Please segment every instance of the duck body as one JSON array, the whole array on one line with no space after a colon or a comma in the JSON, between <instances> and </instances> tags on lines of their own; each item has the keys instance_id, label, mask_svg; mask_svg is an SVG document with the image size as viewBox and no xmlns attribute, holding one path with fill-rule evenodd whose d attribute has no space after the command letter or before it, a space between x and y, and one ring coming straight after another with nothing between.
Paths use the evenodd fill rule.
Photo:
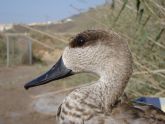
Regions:
<instances>
[{"instance_id":1,"label":"duck body","mask_svg":"<svg viewBox=\"0 0 165 124\"><path fill-rule=\"evenodd\" d=\"M165 124L165 113L162 111L150 105L143 105L135 103L131 103L129 99L124 99L124 101L117 100L115 101L117 102L110 106L108 110L105 110L103 106L103 102L104 103L101 99L102 99L102 94L97 93L99 94L92 95L96 92L93 90L91 91L86 89L86 87L78 89L77 89L70 94L65 99L59 108L58 112L57 113L57 122L60 124ZM89 85L88 88L90 87Z\"/></svg>"},{"instance_id":2,"label":"duck body","mask_svg":"<svg viewBox=\"0 0 165 124\"><path fill-rule=\"evenodd\" d=\"M78 73L84 72L93 73L99 76L99 80L94 82L87 86L82 87L71 92L63 101L58 110L57 115L57 123L62 124L152 124L165 124L165 117L164 113L159 110L155 110L154 108L147 109L147 107L139 107L139 105L135 105L127 103L128 100L124 100L127 102L117 102L123 93L128 81L132 74L132 57L126 41L117 34L111 31L95 30L89 30L82 32L73 37L69 45L65 48L62 56L58 62L49 71L38 78L33 80L24 86L28 88L35 86L44 84L49 82L55 80L69 76ZM154 117L157 113L161 117ZM154 115L151 114L152 110L154 111Z\"/></svg>"}]
</instances>

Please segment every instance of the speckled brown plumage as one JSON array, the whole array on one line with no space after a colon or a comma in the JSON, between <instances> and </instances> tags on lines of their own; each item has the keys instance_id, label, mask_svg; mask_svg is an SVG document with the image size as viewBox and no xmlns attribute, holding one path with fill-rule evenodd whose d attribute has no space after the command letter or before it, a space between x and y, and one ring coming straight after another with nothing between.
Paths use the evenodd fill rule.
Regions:
<instances>
[{"instance_id":1,"label":"speckled brown plumage","mask_svg":"<svg viewBox=\"0 0 165 124\"><path fill-rule=\"evenodd\" d=\"M134 124L134 123L139 121L139 123L142 122L140 123L146 122L143 124L148 124L152 123L157 124L165 124L165 113L162 111L152 106L148 105L143 105L136 103L130 102L130 100L128 99L122 102L119 101L114 107L112 111L111 116L112 116L117 119L127 120L126 121L130 124ZM143 121L139 120L142 119Z\"/></svg>"},{"instance_id":2,"label":"speckled brown plumage","mask_svg":"<svg viewBox=\"0 0 165 124\"><path fill-rule=\"evenodd\" d=\"M77 41L80 37L84 38L85 42L86 43L82 46L88 46L92 44L93 44L99 40L103 41L108 38L110 38L110 34L109 36L106 31L102 30L87 30L83 32L82 32L71 38L71 40L69 44L69 46L73 48L78 47L79 47L79 43L78 45Z\"/></svg>"},{"instance_id":3,"label":"speckled brown plumage","mask_svg":"<svg viewBox=\"0 0 165 124\"><path fill-rule=\"evenodd\" d=\"M90 72L99 75L100 79L87 86L82 87L75 90L68 95L64 100L59 108L57 115L57 119L60 124L149 124L153 123L158 124L162 124L165 122L163 118L165 117L163 113L153 108L146 109L137 105L130 104L123 102L118 102L119 97L122 95L129 79L132 73L132 57L126 41L116 33L112 31L96 30L87 30L76 35L65 49L62 58L64 63L67 68L71 70L75 73L86 72Z\"/></svg>"},{"instance_id":4,"label":"speckled brown plumage","mask_svg":"<svg viewBox=\"0 0 165 124\"><path fill-rule=\"evenodd\" d=\"M165 113L160 110L155 108L156 107L146 105L142 105L135 103L129 102L129 99L124 96L122 96L113 106L113 108L111 114L106 116L102 116L105 114L103 112L97 113L98 119L98 121L94 123L99 124L111 124L109 120L109 116L110 116L124 123L118 123L121 124L156 124L165 124ZM84 110L85 109L81 109L77 111L83 112ZM59 116L59 114L61 107L58 108L60 108L58 112L57 116ZM91 121L93 122L89 122L89 124L93 124L94 122L94 120ZM88 118L89 121L92 117L92 116ZM64 120L64 117L61 118ZM75 123L73 122L72 122L73 124ZM67 123L70 124L72 123ZM88 114L87 112L86 114Z\"/></svg>"}]
</instances>

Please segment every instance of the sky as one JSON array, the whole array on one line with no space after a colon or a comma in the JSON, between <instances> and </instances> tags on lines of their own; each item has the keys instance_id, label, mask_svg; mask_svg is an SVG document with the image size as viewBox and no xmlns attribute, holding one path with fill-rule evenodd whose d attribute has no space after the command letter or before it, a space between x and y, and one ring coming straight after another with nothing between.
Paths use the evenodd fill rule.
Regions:
<instances>
[{"instance_id":1,"label":"sky","mask_svg":"<svg viewBox=\"0 0 165 124\"><path fill-rule=\"evenodd\" d=\"M81 9L84 11L85 11L91 7L94 7L101 4L105 3L105 0L0 0L0 24L19 23L25 23L40 22L55 21L63 19L68 17L72 15L74 15L78 13L79 12L72 7L71 6Z\"/></svg>"}]
</instances>

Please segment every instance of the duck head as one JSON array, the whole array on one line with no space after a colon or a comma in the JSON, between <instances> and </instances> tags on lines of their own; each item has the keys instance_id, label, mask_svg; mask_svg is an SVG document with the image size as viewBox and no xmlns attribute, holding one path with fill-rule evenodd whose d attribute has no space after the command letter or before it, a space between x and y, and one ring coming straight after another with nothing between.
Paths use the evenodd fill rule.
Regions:
<instances>
[{"instance_id":1,"label":"duck head","mask_svg":"<svg viewBox=\"0 0 165 124\"><path fill-rule=\"evenodd\" d=\"M117 76L121 71L123 76L124 75L131 75L132 73L132 59L131 54L126 42L117 34L111 31L95 30L88 30L78 34L74 37L72 38L70 43L69 44L64 50L63 54L59 60L49 71L35 79L27 83L25 86L26 89L36 86L45 84L54 80L56 80L70 76L77 73L84 72L89 72L94 73L100 76L101 77L100 79L104 81L110 79L108 78L113 78L113 74Z\"/></svg>"}]
</instances>

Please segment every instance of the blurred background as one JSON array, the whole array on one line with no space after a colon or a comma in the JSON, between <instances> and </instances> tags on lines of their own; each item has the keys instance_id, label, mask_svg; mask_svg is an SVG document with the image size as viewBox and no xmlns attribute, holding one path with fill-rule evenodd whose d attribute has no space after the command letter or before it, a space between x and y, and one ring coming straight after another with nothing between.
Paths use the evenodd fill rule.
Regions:
<instances>
[{"instance_id":1,"label":"blurred background","mask_svg":"<svg viewBox=\"0 0 165 124\"><path fill-rule=\"evenodd\" d=\"M75 89L79 85L85 84L97 79L99 77L89 74L80 74L42 86L30 89L29 91L25 91L23 87L25 83L49 69L58 59L61 55L64 48L68 43L70 38L81 31L88 29L99 29L112 30L118 33L127 40L133 56L134 62L134 72L125 91L129 97L134 98L140 96L148 96L165 97L165 0L92 0L63 0L59 1L47 0L48 1L40 0L33 1L31 0L17 0L13 1L5 0L0 0L0 51L0 124L30 124L38 123L43 124L50 123L54 123L55 119L55 113L52 106L55 103L51 103L53 99L51 95L56 96L60 96L59 93Z\"/></svg>"}]
</instances>

